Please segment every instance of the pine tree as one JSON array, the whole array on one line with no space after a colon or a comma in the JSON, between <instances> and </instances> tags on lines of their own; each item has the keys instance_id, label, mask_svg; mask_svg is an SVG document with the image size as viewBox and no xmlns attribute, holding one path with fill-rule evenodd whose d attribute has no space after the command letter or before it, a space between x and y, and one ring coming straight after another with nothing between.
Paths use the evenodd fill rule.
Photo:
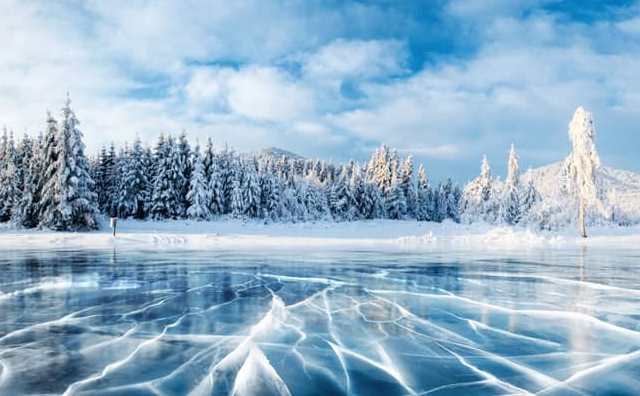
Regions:
<instances>
[{"instance_id":1,"label":"pine tree","mask_svg":"<svg viewBox=\"0 0 640 396\"><path fill-rule=\"evenodd\" d=\"M185 217L188 205L187 198L187 194L189 190L192 169L191 156L191 149L185 132L182 132L179 137L177 145L176 178L176 185L179 205L176 211L179 217Z\"/></svg>"},{"instance_id":2,"label":"pine tree","mask_svg":"<svg viewBox=\"0 0 640 396\"><path fill-rule=\"evenodd\" d=\"M119 218L127 218L133 215L133 201L131 198L131 191L128 184L128 176L132 165L131 152L126 141L125 145L119 154L116 163L116 190L113 199L113 203L116 209L116 213Z\"/></svg>"},{"instance_id":3,"label":"pine tree","mask_svg":"<svg viewBox=\"0 0 640 396\"><path fill-rule=\"evenodd\" d=\"M191 178L187 198L188 205L187 214L189 218L200 220L204 220L210 218L210 211L209 207L210 201L210 195L208 189L208 184L205 178L205 172L203 159L200 153L199 145L198 147L197 145L193 153L193 170L191 174Z\"/></svg>"},{"instance_id":4,"label":"pine tree","mask_svg":"<svg viewBox=\"0 0 640 396\"><path fill-rule=\"evenodd\" d=\"M47 206L42 216L40 226L56 230L71 230L94 229L98 227L97 216L98 212L97 203L97 197L94 191L94 182L89 175L89 164L84 153L85 148L82 139L82 134L78 128L79 123L70 105L71 101L68 97L66 104L62 111L62 122L58 131L57 145L57 158L49 171L53 176L48 182L45 189L46 195L52 197L46 200L52 204Z\"/></svg>"},{"instance_id":5,"label":"pine tree","mask_svg":"<svg viewBox=\"0 0 640 396\"><path fill-rule=\"evenodd\" d=\"M521 217L519 200L520 196L519 173L518 158L513 143L509 152L508 163L508 172L506 180L505 180L500 209L500 216L503 222L507 224L514 224L518 223Z\"/></svg>"},{"instance_id":6,"label":"pine tree","mask_svg":"<svg viewBox=\"0 0 640 396\"><path fill-rule=\"evenodd\" d=\"M154 184L152 198L151 214L154 219L175 219L179 217L179 213L180 203L178 186L176 182L176 175L178 171L178 158L175 140L170 134L166 140L162 135L156 146L155 155L156 170L154 178Z\"/></svg>"},{"instance_id":7,"label":"pine tree","mask_svg":"<svg viewBox=\"0 0 640 396\"><path fill-rule=\"evenodd\" d=\"M386 200L386 213L389 219L402 219L404 214L406 211L406 202L404 194L401 186L400 181L397 175L395 175L392 180L391 184Z\"/></svg>"},{"instance_id":8,"label":"pine tree","mask_svg":"<svg viewBox=\"0 0 640 396\"><path fill-rule=\"evenodd\" d=\"M231 183L230 206L231 215L236 218L243 217L246 211L243 193L243 173L239 158L236 158L231 164Z\"/></svg>"},{"instance_id":9,"label":"pine tree","mask_svg":"<svg viewBox=\"0 0 640 396\"><path fill-rule=\"evenodd\" d=\"M349 218L353 220L365 218L369 215L370 209L367 207L368 205L365 186L364 175L359 166L356 163L351 173L351 177L349 181L349 195L351 199L350 206L350 213Z\"/></svg>"},{"instance_id":10,"label":"pine tree","mask_svg":"<svg viewBox=\"0 0 640 396\"><path fill-rule=\"evenodd\" d=\"M214 215L221 215L225 213L225 208L226 204L224 183L225 173L221 167L223 163L221 155L214 155L209 169L210 175L208 179L210 196L210 212Z\"/></svg>"},{"instance_id":11,"label":"pine tree","mask_svg":"<svg viewBox=\"0 0 640 396\"><path fill-rule=\"evenodd\" d=\"M421 164L418 170L418 180L415 216L420 221L433 221L432 212L432 191L423 165Z\"/></svg>"},{"instance_id":12,"label":"pine tree","mask_svg":"<svg viewBox=\"0 0 640 396\"><path fill-rule=\"evenodd\" d=\"M518 212L519 212L520 216L518 223L524 219L530 219L533 211L536 204L540 199L539 194L536 189L532 178L530 173L526 186L520 190L520 196L518 200L520 205Z\"/></svg>"},{"instance_id":13,"label":"pine tree","mask_svg":"<svg viewBox=\"0 0 640 396\"><path fill-rule=\"evenodd\" d=\"M400 185L406 200L406 212L403 216L415 217L417 194L413 176L414 166L412 156L409 155L401 165L399 171Z\"/></svg>"},{"instance_id":14,"label":"pine tree","mask_svg":"<svg viewBox=\"0 0 640 396\"><path fill-rule=\"evenodd\" d=\"M495 222L497 218L499 209L499 203L497 202L498 192L494 185L489 164L485 155L482 161L480 176L468 183L463 191L461 201L461 218L463 222L468 223L481 220L491 223Z\"/></svg>"},{"instance_id":15,"label":"pine tree","mask_svg":"<svg viewBox=\"0 0 640 396\"><path fill-rule=\"evenodd\" d=\"M12 132L8 137L5 129L2 140L2 145L3 151L0 163L0 222L6 222L10 220L14 206L19 198L19 185L18 174L17 153Z\"/></svg>"},{"instance_id":16,"label":"pine tree","mask_svg":"<svg viewBox=\"0 0 640 396\"><path fill-rule=\"evenodd\" d=\"M242 188L245 211L249 217L257 217L261 214L260 202L261 192L257 172L257 166L253 160L249 160L244 166L244 175Z\"/></svg>"},{"instance_id":17,"label":"pine tree","mask_svg":"<svg viewBox=\"0 0 640 396\"><path fill-rule=\"evenodd\" d=\"M131 151L129 155L129 159L127 169L127 173L123 176L126 181L127 200L129 203L130 213L134 218L139 219L145 218L148 205L149 197L151 194L149 181L147 175L147 160L145 150L140 139L136 138Z\"/></svg>"},{"instance_id":18,"label":"pine tree","mask_svg":"<svg viewBox=\"0 0 640 396\"><path fill-rule=\"evenodd\" d=\"M348 176L347 167L343 166L337 180L332 184L329 199L329 205L335 220L349 220L349 205L351 201L348 188Z\"/></svg>"}]
</instances>

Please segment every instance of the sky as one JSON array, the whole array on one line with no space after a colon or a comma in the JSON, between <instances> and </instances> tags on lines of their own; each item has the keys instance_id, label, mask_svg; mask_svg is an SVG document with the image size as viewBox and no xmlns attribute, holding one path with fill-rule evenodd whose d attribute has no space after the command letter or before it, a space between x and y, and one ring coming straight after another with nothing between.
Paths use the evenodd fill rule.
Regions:
<instances>
[{"instance_id":1,"label":"sky","mask_svg":"<svg viewBox=\"0 0 640 396\"><path fill-rule=\"evenodd\" d=\"M20 134L38 132L44 129L47 110L58 115L69 91L90 154L109 141L118 144L138 138L152 144L161 132L186 133L193 142L211 137L218 146L228 144L241 152L276 146L310 157L341 161L351 158L364 161L383 142L423 163L434 181L449 177L461 183L477 175L483 153L487 155L495 175L504 175L509 146L514 143L519 154L521 168L535 167L565 158L570 149L567 130L573 111L581 105L594 114L597 132L597 146L604 165L640 171L640 1L479 0L353 1L327 0L176 0L44 1L0 0L0 123Z\"/></svg>"}]
</instances>

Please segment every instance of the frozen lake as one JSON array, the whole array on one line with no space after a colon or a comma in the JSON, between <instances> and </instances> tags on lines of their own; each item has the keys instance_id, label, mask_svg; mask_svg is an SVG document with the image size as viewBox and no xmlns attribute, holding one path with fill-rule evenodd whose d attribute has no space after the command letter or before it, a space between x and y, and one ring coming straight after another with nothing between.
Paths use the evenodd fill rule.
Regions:
<instances>
[{"instance_id":1,"label":"frozen lake","mask_svg":"<svg viewBox=\"0 0 640 396\"><path fill-rule=\"evenodd\" d=\"M637 395L640 390L640 250L615 251L576 249L480 254L468 251L418 252L324 252L280 253L112 251L4 252L0 258L0 394L172 395L274 394L311 395L399 395L403 394L468 395L538 394L543 395Z\"/></svg>"}]
</instances>

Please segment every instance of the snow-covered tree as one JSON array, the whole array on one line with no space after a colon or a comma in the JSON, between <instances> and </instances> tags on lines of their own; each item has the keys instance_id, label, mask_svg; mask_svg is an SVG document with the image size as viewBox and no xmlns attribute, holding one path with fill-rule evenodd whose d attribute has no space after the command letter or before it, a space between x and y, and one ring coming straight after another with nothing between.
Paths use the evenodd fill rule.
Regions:
<instances>
[{"instance_id":1,"label":"snow-covered tree","mask_svg":"<svg viewBox=\"0 0 640 396\"><path fill-rule=\"evenodd\" d=\"M539 194L535 187L532 175L529 170L528 181L520 190L520 195L518 200L520 205L520 207L518 211L520 215L520 221L531 222L533 214L534 209L536 205L540 200Z\"/></svg>"},{"instance_id":2,"label":"snow-covered tree","mask_svg":"<svg viewBox=\"0 0 640 396\"><path fill-rule=\"evenodd\" d=\"M498 192L494 185L491 175L491 170L486 156L484 156L482 162L480 175L465 186L461 199L460 210L461 220L466 223L482 220L491 223L496 221L498 214L499 203L497 202Z\"/></svg>"},{"instance_id":3,"label":"snow-covered tree","mask_svg":"<svg viewBox=\"0 0 640 396\"><path fill-rule=\"evenodd\" d=\"M352 200L350 196L348 181L348 174L347 167L343 166L337 179L332 185L329 196L329 206L335 220L349 220L349 206Z\"/></svg>"},{"instance_id":4,"label":"snow-covered tree","mask_svg":"<svg viewBox=\"0 0 640 396\"><path fill-rule=\"evenodd\" d=\"M131 149L125 148L117 162L119 170L118 174L120 199L118 203L118 216L123 217L133 216L134 218L141 219L145 218L150 194L150 184L147 175L146 155L141 140L137 137Z\"/></svg>"},{"instance_id":5,"label":"snow-covered tree","mask_svg":"<svg viewBox=\"0 0 640 396\"><path fill-rule=\"evenodd\" d=\"M406 201L402 187L400 183L399 177L395 175L392 180L387 197L385 201L386 205L385 206L387 216L391 219L402 219L406 210Z\"/></svg>"},{"instance_id":6,"label":"snow-covered tree","mask_svg":"<svg viewBox=\"0 0 640 396\"><path fill-rule=\"evenodd\" d=\"M187 212L187 216L190 218L200 220L208 219L210 216L210 210L209 206L210 202L210 195L208 189L208 184L206 180L203 158L200 153L199 145L195 149L193 152L193 170L191 173L191 177L189 189L187 196L188 207Z\"/></svg>"},{"instance_id":7,"label":"snow-covered tree","mask_svg":"<svg viewBox=\"0 0 640 396\"><path fill-rule=\"evenodd\" d=\"M191 156L191 148L185 133L184 130L179 136L176 149L176 161L175 165L176 169L176 186L178 197L179 206L176 210L178 217L185 217L188 205L187 198L186 197L190 187L190 182L192 169Z\"/></svg>"},{"instance_id":8,"label":"snow-covered tree","mask_svg":"<svg viewBox=\"0 0 640 396\"><path fill-rule=\"evenodd\" d=\"M43 143L43 136L41 133L37 140L31 143L31 150L25 149L27 145L23 139L23 146L26 146L23 150L23 185L20 197L15 206L12 215L12 223L20 227L31 228L36 227L39 222L39 196L42 185L42 181L43 171L42 167L43 161L42 149ZM31 154L27 154L30 150Z\"/></svg>"},{"instance_id":9,"label":"snow-covered tree","mask_svg":"<svg viewBox=\"0 0 640 396\"><path fill-rule=\"evenodd\" d=\"M7 132L5 128L2 139L2 147L3 151L0 163L0 222L6 222L10 220L14 206L19 198L19 182L18 157L12 131L7 137Z\"/></svg>"},{"instance_id":10,"label":"snow-covered tree","mask_svg":"<svg viewBox=\"0 0 640 396\"><path fill-rule=\"evenodd\" d=\"M589 208L595 207L601 209L602 205L598 198L596 183L596 171L600 165L600 160L595 145L595 129L592 114L588 112L582 107L578 107L569 125L569 136L572 143L573 150L568 160L569 173L574 184L578 198L578 225L581 236L586 238L586 213Z\"/></svg>"},{"instance_id":11,"label":"snow-covered tree","mask_svg":"<svg viewBox=\"0 0 640 396\"><path fill-rule=\"evenodd\" d=\"M240 159L236 157L231 164L231 181L230 208L231 216L238 218L244 216L246 209L246 205L243 192L243 174Z\"/></svg>"},{"instance_id":12,"label":"snow-covered tree","mask_svg":"<svg viewBox=\"0 0 640 396\"><path fill-rule=\"evenodd\" d=\"M433 194L426 173L424 166L421 164L418 170L418 181L416 197L416 206L415 215L417 220L422 221L429 221L433 220L432 215L432 202Z\"/></svg>"},{"instance_id":13,"label":"snow-covered tree","mask_svg":"<svg viewBox=\"0 0 640 396\"><path fill-rule=\"evenodd\" d=\"M154 176L154 180L151 210L151 214L154 219L176 219L181 215L180 210L181 204L179 187L177 181L177 174L179 171L179 163L175 140L170 134L166 139L161 135L155 150L155 155L156 171Z\"/></svg>"},{"instance_id":14,"label":"snow-covered tree","mask_svg":"<svg viewBox=\"0 0 640 396\"><path fill-rule=\"evenodd\" d=\"M258 181L257 166L253 160L249 160L244 165L244 175L242 188L245 211L246 215L250 217L258 217L260 214L260 201L261 193L259 179Z\"/></svg>"},{"instance_id":15,"label":"snow-covered tree","mask_svg":"<svg viewBox=\"0 0 640 396\"><path fill-rule=\"evenodd\" d=\"M413 174L414 168L412 156L410 154L402 163L399 170L400 185L406 200L406 212L404 215L411 217L415 217L417 194Z\"/></svg>"},{"instance_id":16,"label":"snow-covered tree","mask_svg":"<svg viewBox=\"0 0 640 396\"><path fill-rule=\"evenodd\" d=\"M520 190L518 157L516 153L514 145L512 143L508 158L508 173L503 188L503 192L500 209L500 214L501 220L507 224L515 224L519 222L521 217Z\"/></svg>"},{"instance_id":17,"label":"snow-covered tree","mask_svg":"<svg viewBox=\"0 0 640 396\"><path fill-rule=\"evenodd\" d=\"M97 205L97 196L94 191L94 182L90 177L88 161L84 153L85 146L82 140L82 134L78 128L79 122L70 106L71 102L69 97L62 111L62 120L58 131L57 146L57 157L52 170L53 176L46 184L47 195L53 195L48 201L53 203L46 207L41 219L40 226L56 230L71 230L94 229L98 227L97 216L99 212Z\"/></svg>"}]
</instances>

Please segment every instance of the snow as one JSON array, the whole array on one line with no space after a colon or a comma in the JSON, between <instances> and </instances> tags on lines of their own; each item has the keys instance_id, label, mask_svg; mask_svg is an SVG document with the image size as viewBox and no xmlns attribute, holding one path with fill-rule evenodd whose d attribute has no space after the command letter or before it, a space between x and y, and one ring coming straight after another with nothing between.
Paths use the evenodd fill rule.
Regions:
<instances>
[{"instance_id":1,"label":"snow","mask_svg":"<svg viewBox=\"0 0 640 396\"><path fill-rule=\"evenodd\" d=\"M514 226L495 226L482 223L464 225L446 221L442 223L401 220L378 220L343 222L269 223L229 219L203 222L182 220L176 221L153 221L119 220L116 239L112 237L108 224L104 218L100 231L79 233L71 232L57 232L15 229L5 225L0 225L0 249L4 251L32 249L103 249L118 248L141 249L186 249L221 250L248 249L253 252L262 249L354 249L377 250L437 250L449 248L491 250L574 247L581 246L604 247L637 247L640 242L640 226L623 227L613 226L590 227L590 239L581 239L573 228L550 232Z\"/></svg>"}]
</instances>

